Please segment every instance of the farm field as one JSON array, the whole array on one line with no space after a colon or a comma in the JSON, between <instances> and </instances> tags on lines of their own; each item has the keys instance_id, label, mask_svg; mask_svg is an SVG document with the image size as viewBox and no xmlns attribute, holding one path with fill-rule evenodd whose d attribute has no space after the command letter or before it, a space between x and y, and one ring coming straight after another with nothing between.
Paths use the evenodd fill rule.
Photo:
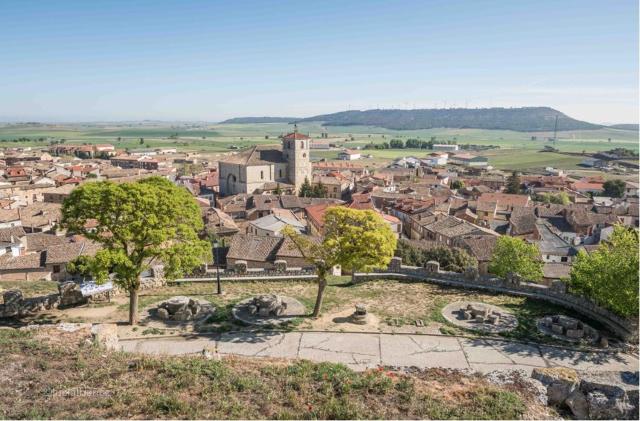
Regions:
<instances>
[{"instance_id":1,"label":"farm field","mask_svg":"<svg viewBox=\"0 0 640 421\"><path fill-rule=\"evenodd\" d=\"M498 130L464 129L392 130L368 126L324 127L319 123L305 123L298 126L299 131L319 139L322 132L327 132L329 137L327 141L340 147L361 148L370 143L379 144L395 139L405 140L410 138L486 146L492 145L500 148L481 152L490 158L490 165L500 169L518 169L525 170L550 166L566 169L577 169L582 157L539 152L545 145L552 145L562 152L588 153L615 148L639 149L637 132L612 129L607 129L559 132L556 144L545 140L554 134L550 132L532 133ZM229 152L231 147L243 148L258 144L277 144L279 135L292 130L292 125L281 123L246 124L166 123L138 123L50 124L30 125L0 125L0 148L14 146L40 146L63 139L68 144L81 144L110 143L121 149L173 147L183 151L200 152ZM378 150L372 149L362 153L371 154L373 158L368 161L375 166L396 158L406 156L424 156L430 151L422 149L396 149ZM336 159L338 150L319 151L313 150L312 158ZM12 142L17 138L29 139L28 141Z\"/></svg>"}]
</instances>

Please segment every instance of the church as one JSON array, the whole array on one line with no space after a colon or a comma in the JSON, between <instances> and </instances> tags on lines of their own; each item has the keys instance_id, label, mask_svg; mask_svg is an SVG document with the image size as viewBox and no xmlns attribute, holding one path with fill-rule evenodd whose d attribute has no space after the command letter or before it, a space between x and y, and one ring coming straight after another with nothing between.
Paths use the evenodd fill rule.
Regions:
<instances>
[{"instance_id":1,"label":"church","mask_svg":"<svg viewBox=\"0 0 640 421\"><path fill-rule=\"evenodd\" d=\"M242 193L252 194L279 191L287 193L296 193L306 178L310 181L312 172L309 158L311 138L298 132L296 127L293 132L282 137L282 143L281 147L266 145L254 146L237 154L230 156L219 162L219 174L220 192L223 197Z\"/></svg>"}]
</instances>

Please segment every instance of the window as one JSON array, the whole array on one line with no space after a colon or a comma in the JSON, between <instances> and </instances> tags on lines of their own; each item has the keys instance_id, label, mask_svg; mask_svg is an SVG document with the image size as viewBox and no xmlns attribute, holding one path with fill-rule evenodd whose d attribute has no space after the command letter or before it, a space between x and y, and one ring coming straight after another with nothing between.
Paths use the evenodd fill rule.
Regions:
<instances>
[{"instance_id":1,"label":"window","mask_svg":"<svg viewBox=\"0 0 640 421\"><path fill-rule=\"evenodd\" d=\"M282 169L279 169L279 178L282 178Z\"/></svg>"},{"instance_id":2,"label":"window","mask_svg":"<svg viewBox=\"0 0 640 421\"><path fill-rule=\"evenodd\" d=\"M567 262L568 260L569 259L565 256L566 257L561 257L561 262Z\"/></svg>"},{"instance_id":3,"label":"window","mask_svg":"<svg viewBox=\"0 0 640 421\"><path fill-rule=\"evenodd\" d=\"M301 148L304 149L304 141L301 141Z\"/></svg>"},{"instance_id":4,"label":"window","mask_svg":"<svg viewBox=\"0 0 640 421\"><path fill-rule=\"evenodd\" d=\"M306 158L307 157L306 153L303 153L303 158Z\"/></svg>"},{"instance_id":5,"label":"window","mask_svg":"<svg viewBox=\"0 0 640 421\"><path fill-rule=\"evenodd\" d=\"M60 266L58 265L54 265L52 269L53 273L60 273Z\"/></svg>"},{"instance_id":6,"label":"window","mask_svg":"<svg viewBox=\"0 0 640 421\"><path fill-rule=\"evenodd\" d=\"M260 178L263 179L264 179L264 171L260 171Z\"/></svg>"}]
</instances>

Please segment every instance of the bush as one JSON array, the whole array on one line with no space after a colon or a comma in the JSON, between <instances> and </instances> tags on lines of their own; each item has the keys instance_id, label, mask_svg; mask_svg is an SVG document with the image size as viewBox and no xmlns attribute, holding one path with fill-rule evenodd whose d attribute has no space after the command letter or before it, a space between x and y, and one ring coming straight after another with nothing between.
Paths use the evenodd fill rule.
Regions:
<instances>
[{"instance_id":1,"label":"bush","mask_svg":"<svg viewBox=\"0 0 640 421\"><path fill-rule=\"evenodd\" d=\"M458 272L462 272L468 267L477 267L478 263L476 259L468 254L465 250L458 248L451 248L442 246L426 249L415 246L405 240L399 240L395 255L402 258L404 263L408 265L423 267L428 261L438 261L442 270Z\"/></svg>"}]
</instances>

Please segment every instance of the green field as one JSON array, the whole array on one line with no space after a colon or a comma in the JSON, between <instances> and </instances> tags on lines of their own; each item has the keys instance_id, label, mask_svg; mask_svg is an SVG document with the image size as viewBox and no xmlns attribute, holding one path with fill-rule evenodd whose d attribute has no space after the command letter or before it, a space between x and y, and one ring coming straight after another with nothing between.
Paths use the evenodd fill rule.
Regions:
<instances>
[{"instance_id":1,"label":"green field","mask_svg":"<svg viewBox=\"0 0 640 421\"><path fill-rule=\"evenodd\" d=\"M459 144L494 145L500 148L482 152L494 167L504 169L526 169L550 166L567 169L576 169L582 157L538 152L546 145L552 145L563 152L589 153L616 148L639 150L638 132L610 129L559 132L557 142L553 143L545 140L554 134L547 132L530 133L500 130L464 129L437 129L398 131L366 126L324 127L319 123L306 123L299 125L299 131L318 138L323 131L327 132L331 143L350 148L364 147L368 143L378 144L395 138L405 140L411 138L441 142L455 141ZM122 123L102 124L0 125L0 147L48 145L50 141L64 139L67 144L98 143L110 143L121 149L171 147L186 151L215 152L228 152L231 146L242 148L253 145L278 143L277 136L292 130L292 126L284 123L244 124ZM364 152L373 156L372 164L404 156L425 156L429 150L413 149L395 149L391 150L368 150ZM312 151L312 158L337 159L337 151ZM24 142L11 142L17 138L27 138L32 140ZM41 143L37 138L46 138Z\"/></svg>"}]
</instances>

